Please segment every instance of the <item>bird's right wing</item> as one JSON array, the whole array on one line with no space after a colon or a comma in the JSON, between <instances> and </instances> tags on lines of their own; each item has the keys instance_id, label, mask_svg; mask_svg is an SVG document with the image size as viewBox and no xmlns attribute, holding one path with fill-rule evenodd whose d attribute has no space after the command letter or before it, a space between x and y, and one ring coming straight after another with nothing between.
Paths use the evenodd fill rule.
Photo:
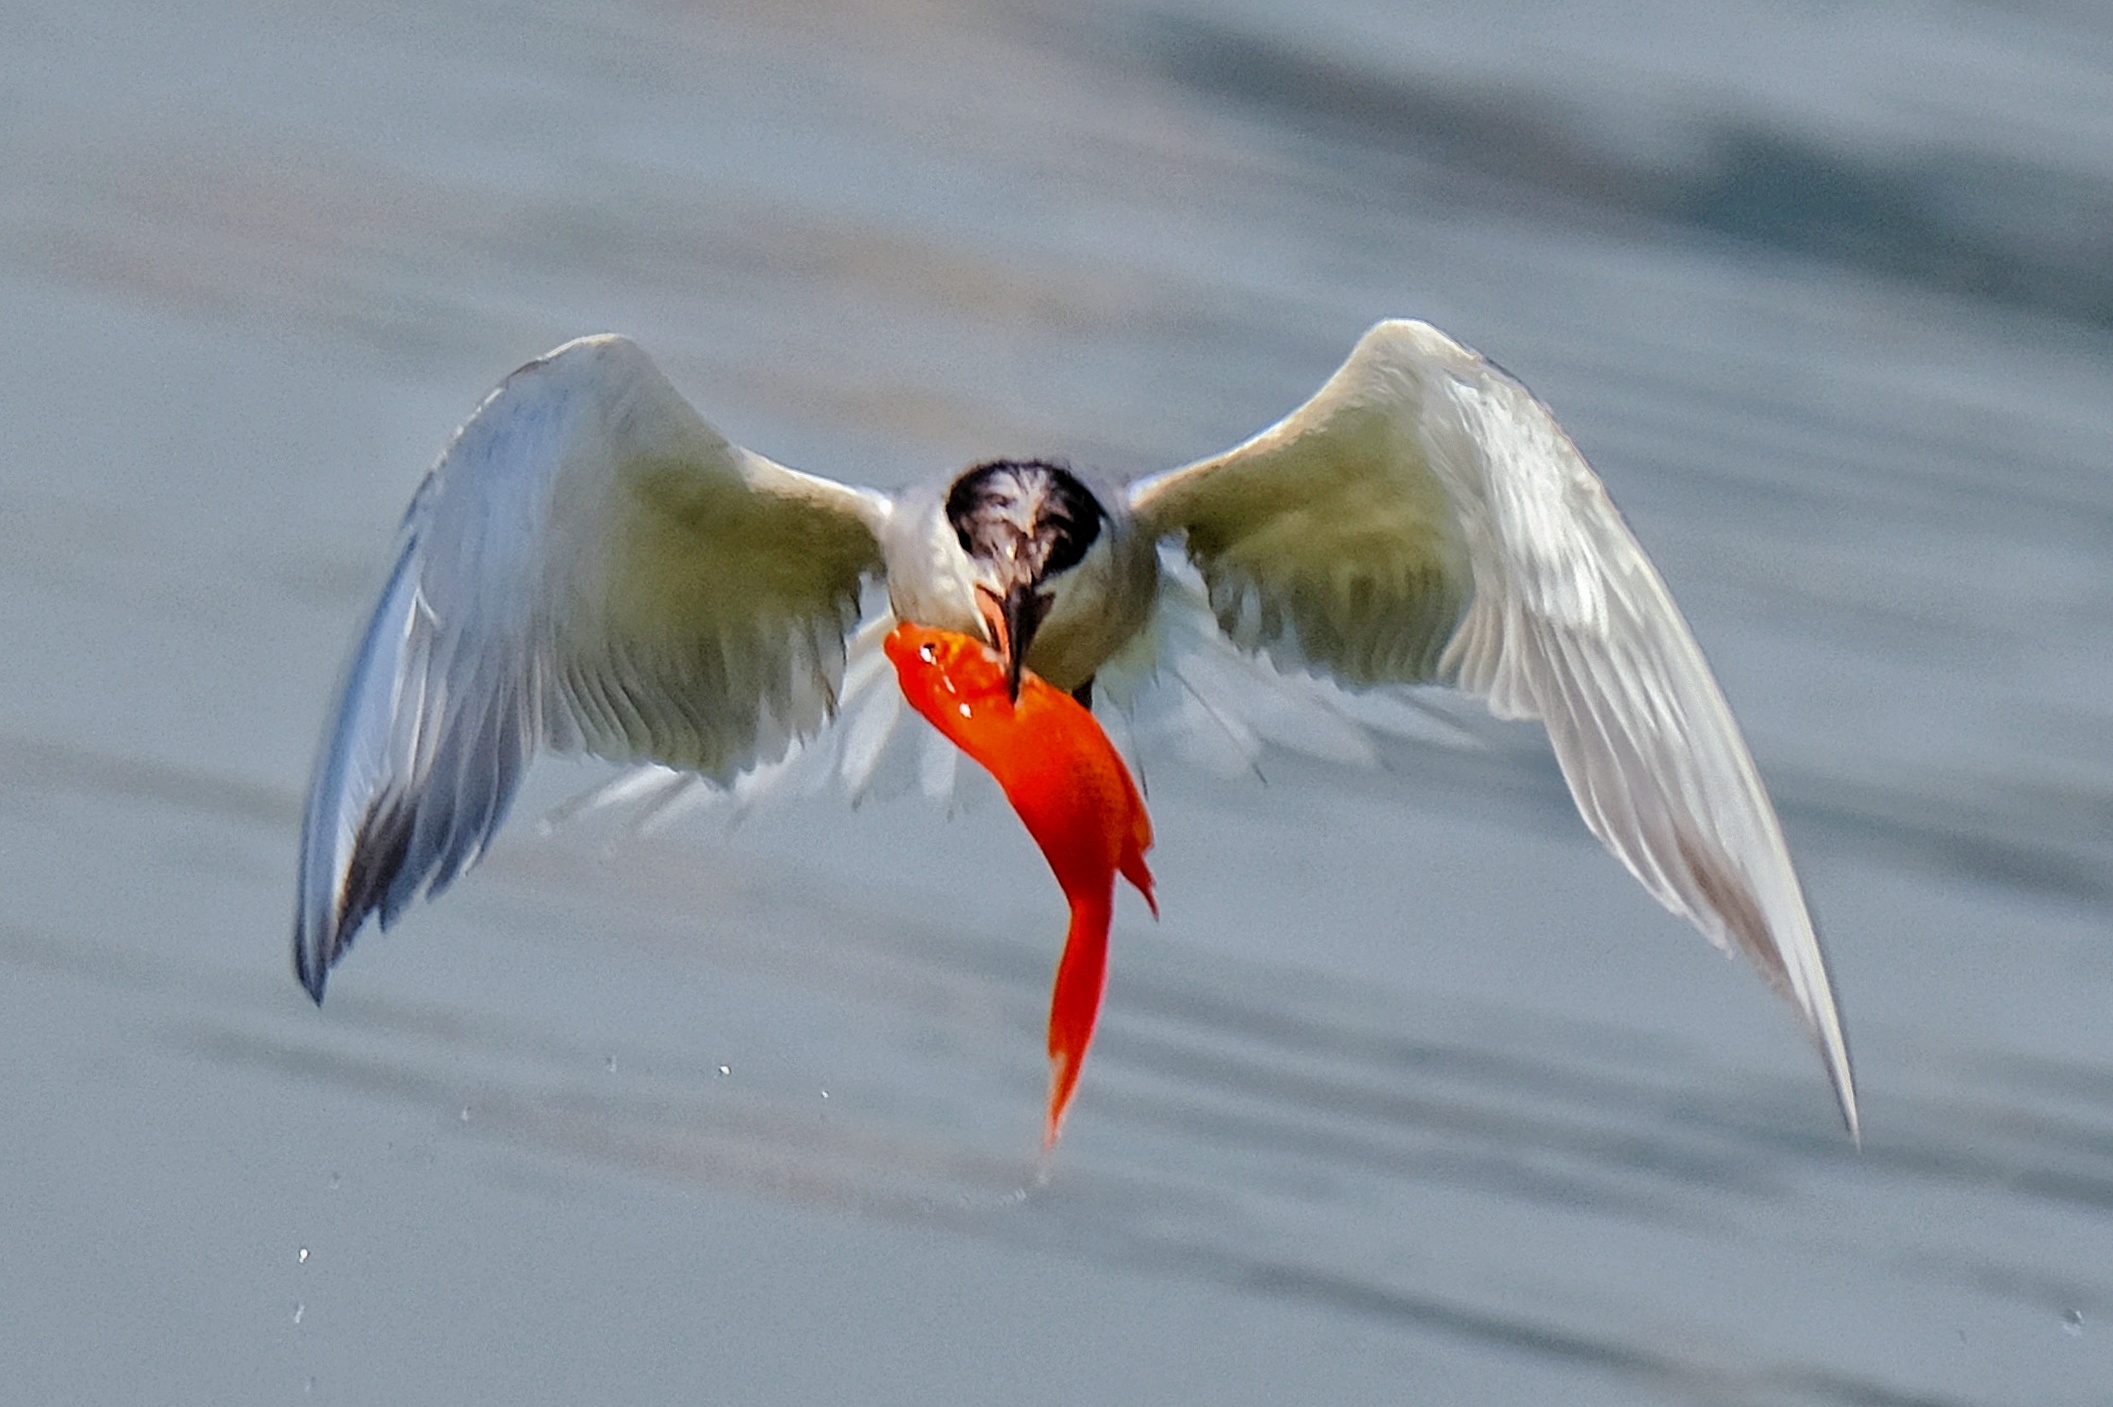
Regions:
<instances>
[{"instance_id":1,"label":"bird's right wing","mask_svg":"<svg viewBox=\"0 0 2113 1407\"><path fill-rule=\"evenodd\" d=\"M1742 952L1796 1008L1817 1041L1852 1134L1858 1123L1848 1052L1825 964L1774 810L1723 696L1666 588L1577 448L1524 386L1428 324L1390 320L1371 329L1328 383L1292 415L1229 452L1133 485L1130 505L1143 531L1182 538L1226 638L1293 671L1316 670L1345 685L1447 683L1481 699L1500 718L1541 720L1586 825L1655 897L1725 950Z\"/></svg>"},{"instance_id":2,"label":"bird's right wing","mask_svg":"<svg viewBox=\"0 0 2113 1407\"><path fill-rule=\"evenodd\" d=\"M651 834L690 814L712 808L732 820L759 808L834 794L855 806L917 793L952 810L970 811L1003 797L985 770L963 763L963 753L908 707L882 644L898 621L885 603L870 603L863 622L847 641L847 660L838 690L835 725L800 741L779 758L744 769L728 783L710 780L693 771L651 763L633 767L565 801L544 819L552 828L584 815L604 814L633 836Z\"/></svg>"},{"instance_id":3,"label":"bird's right wing","mask_svg":"<svg viewBox=\"0 0 2113 1407\"><path fill-rule=\"evenodd\" d=\"M401 529L398 559L350 666L311 785L304 823L294 940L296 972L318 1001L329 969L371 913L386 927L414 898L439 892L483 853L538 745L666 765L720 780L777 757L832 714L863 581L882 568L877 536L891 509L885 496L792 471L730 443L696 414L634 343L610 335L573 341L511 375L465 423L417 493Z\"/></svg>"}]
</instances>

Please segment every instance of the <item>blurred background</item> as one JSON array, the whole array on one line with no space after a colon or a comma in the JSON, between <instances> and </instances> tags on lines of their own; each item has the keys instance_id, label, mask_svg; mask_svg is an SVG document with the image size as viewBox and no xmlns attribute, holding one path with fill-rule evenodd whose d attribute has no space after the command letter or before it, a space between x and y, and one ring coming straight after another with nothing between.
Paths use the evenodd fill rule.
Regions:
<instances>
[{"instance_id":1,"label":"blurred background","mask_svg":"<svg viewBox=\"0 0 2113 1407\"><path fill-rule=\"evenodd\" d=\"M2055 0L1417 4L1398 0L896 0L892 3L89 4L0 7L0 1402L485 1402L2113 1404L2113 507L2113 11ZM790 464L886 486L997 454L1058 454L1132 474L1222 449L1299 403L1383 315L1426 317L1506 365L1555 407L1665 572L1748 730L1827 937L1866 1100L1863 1152L1842 1136L1819 1064L1776 999L1656 907L1583 831L1546 765L1440 752L1383 776L1272 766L1263 781L1151 774L1163 922L1121 909L1103 1032L1059 1156L1038 1167L1042 1016L1064 910L1033 848L1006 812L815 802L628 839L619 825L534 823L604 771L548 762L485 866L342 964L320 1013L294 985L286 952L299 801L338 667L379 583L397 515L454 427L511 367L578 333L628 331L730 436Z\"/></svg>"}]
</instances>

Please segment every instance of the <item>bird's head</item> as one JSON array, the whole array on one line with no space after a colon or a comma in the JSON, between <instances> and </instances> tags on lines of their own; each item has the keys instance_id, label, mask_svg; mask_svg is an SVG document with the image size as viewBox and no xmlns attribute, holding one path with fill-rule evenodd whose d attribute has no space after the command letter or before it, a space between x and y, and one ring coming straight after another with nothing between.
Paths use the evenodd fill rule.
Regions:
<instances>
[{"instance_id":1,"label":"bird's head","mask_svg":"<svg viewBox=\"0 0 2113 1407\"><path fill-rule=\"evenodd\" d=\"M1000 460L972 467L954 481L944 500L944 514L968 562L978 613L1006 668L1009 692L1017 700L1022 672L1035 635L1049 615L1066 575L1086 560L1102 533L1108 513L1096 496L1066 467L1039 460Z\"/></svg>"}]
</instances>

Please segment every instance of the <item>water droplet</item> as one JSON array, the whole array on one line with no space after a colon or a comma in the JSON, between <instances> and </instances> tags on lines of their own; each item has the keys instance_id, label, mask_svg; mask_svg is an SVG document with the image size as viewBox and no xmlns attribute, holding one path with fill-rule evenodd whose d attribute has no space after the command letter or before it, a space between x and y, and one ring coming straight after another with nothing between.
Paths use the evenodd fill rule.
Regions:
<instances>
[{"instance_id":1,"label":"water droplet","mask_svg":"<svg viewBox=\"0 0 2113 1407\"><path fill-rule=\"evenodd\" d=\"M731 1074L729 1065L721 1064L718 1068L718 1074L723 1077Z\"/></svg>"},{"instance_id":2,"label":"water droplet","mask_svg":"<svg viewBox=\"0 0 2113 1407\"><path fill-rule=\"evenodd\" d=\"M2084 1316L2079 1309L2072 1307L2064 1311L2062 1317L2064 1332L2073 1337L2081 1335L2084 1324Z\"/></svg>"},{"instance_id":3,"label":"water droplet","mask_svg":"<svg viewBox=\"0 0 2113 1407\"><path fill-rule=\"evenodd\" d=\"M297 1263L305 1264L309 1257L310 1253L308 1247L302 1247L298 1249L297 1258Z\"/></svg>"},{"instance_id":4,"label":"water droplet","mask_svg":"<svg viewBox=\"0 0 2113 1407\"><path fill-rule=\"evenodd\" d=\"M293 1323L297 1325L301 1324L305 1314L305 1302L297 1302L292 1315Z\"/></svg>"}]
</instances>

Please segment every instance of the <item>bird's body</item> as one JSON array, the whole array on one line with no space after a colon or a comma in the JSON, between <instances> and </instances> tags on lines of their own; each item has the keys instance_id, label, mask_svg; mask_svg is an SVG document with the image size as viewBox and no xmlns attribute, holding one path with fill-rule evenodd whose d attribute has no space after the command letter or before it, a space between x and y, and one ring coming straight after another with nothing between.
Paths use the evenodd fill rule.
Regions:
<instances>
[{"instance_id":1,"label":"bird's body","mask_svg":"<svg viewBox=\"0 0 2113 1407\"><path fill-rule=\"evenodd\" d=\"M1090 513L1097 519L1089 535L1074 525L1069 540L1088 536L1054 573L1042 562L1027 563L1028 575L1040 578L1051 601L1022 662L1061 690L1077 690L1147 625L1158 597L1159 573L1156 540L1137 531L1119 484L1093 481L1074 468L1035 461L999 461L970 470L951 485L925 486L901 494L880 541L891 608L899 620L982 637L996 645L993 624L978 592L977 571L955 519L964 518L992 560L1010 564L1036 552L1035 524L1060 519L1069 526ZM986 488L980 496L957 491L962 484Z\"/></svg>"},{"instance_id":2,"label":"bird's body","mask_svg":"<svg viewBox=\"0 0 2113 1407\"><path fill-rule=\"evenodd\" d=\"M1655 897L1727 951L1743 951L1794 1005L1818 1043L1852 1133L1858 1123L1847 1051L1820 950L1774 812L1726 704L1668 593L1582 457L1538 400L1498 369L1425 323L1381 322L1307 405L1234 450L1124 486L1048 460L998 460L893 496L797 472L729 443L692 410L634 343L608 335L571 342L510 376L463 426L411 504L395 568L356 652L312 785L304 829L294 957L303 983L320 1002L327 972L371 914L385 925L473 863L503 819L521 774L537 749L580 750L731 782L821 732L838 708L865 583L884 582L892 620L977 637L998 651L1016 696L1026 669L1084 701L1104 673L1164 671L1184 599L1160 554L1178 546L1206 596L1216 646L1351 691L1445 683L1482 700L1499 717L1541 719L1586 824ZM1202 698L1212 726L1243 736L1242 699ZM876 740L858 740L868 771Z\"/></svg>"}]
</instances>

